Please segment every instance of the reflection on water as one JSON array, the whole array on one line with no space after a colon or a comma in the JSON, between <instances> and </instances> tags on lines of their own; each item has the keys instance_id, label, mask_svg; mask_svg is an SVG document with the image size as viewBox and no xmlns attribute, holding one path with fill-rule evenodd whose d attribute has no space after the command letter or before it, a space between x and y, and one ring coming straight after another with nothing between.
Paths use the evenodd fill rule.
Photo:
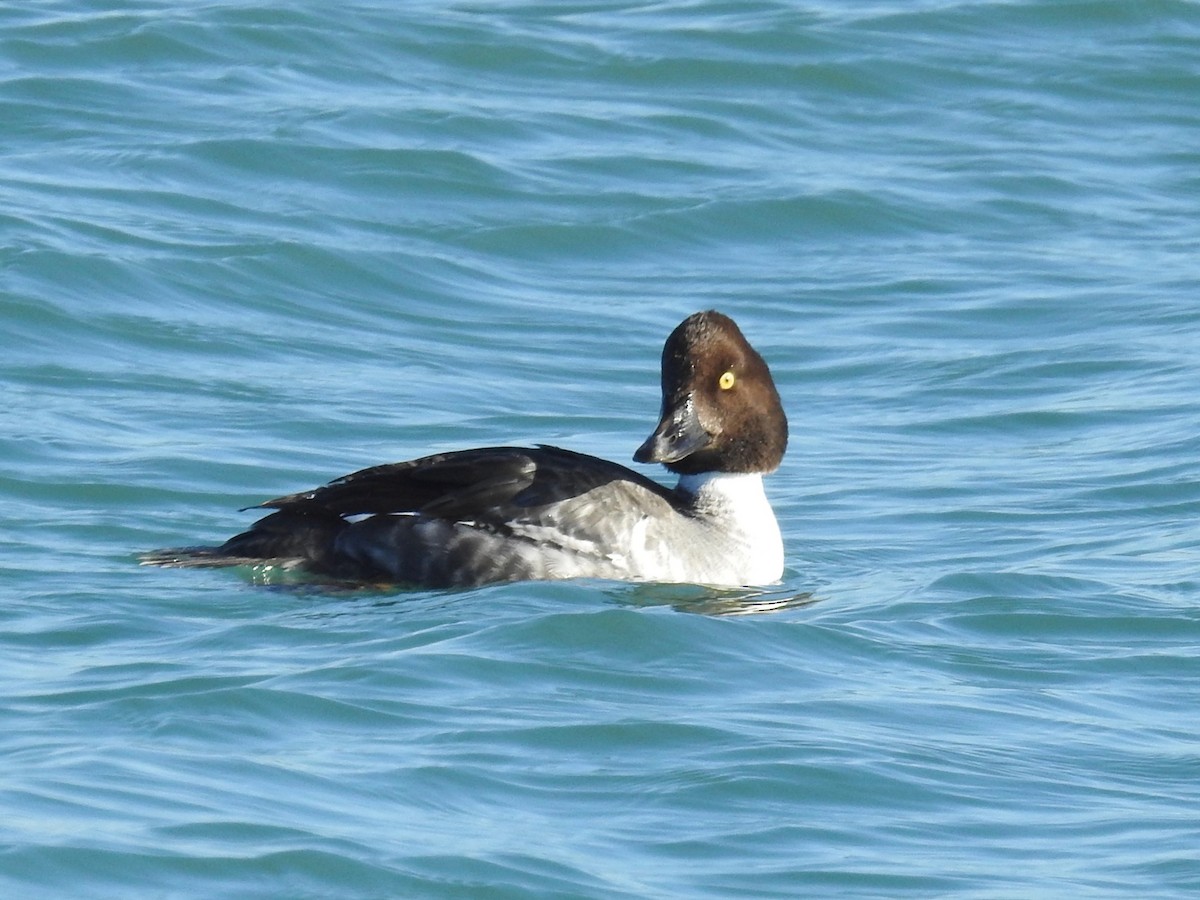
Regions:
<instances>
[{"instance_id":1,"label":"reflection on water","mask_svg":"<svg viewBox=\"0 0 1200 900\"><path fill-rule=\"evenodd\" d=\"M575 584L604 584L607 598L620 605L635 607L655 607L668 606L680 612L713 616L737 616L770 614L809 606L821 599L809 591L798 592L783 586L774 589L752 588L722 588L685 584L576 581ZM301 570L272 565L237 566L229 569L250 584L296 594L320 596L377 597L386 601L387 596L431 593L430 589L383 582L345 581L314 576ZM438 590L432 593L459 594L479 588Z\"/></svg>"},{"instance_id":2,"label":"reflection on water","mask_svg":"<svg viewBox=\"0 0 1200 900\"><path fill-rule=\"evenodd\" d=\"M775 613L812 605L821 599L810 592L799 592L783 587L771 590L758 588L743 588L729 589L690 585L666 584L638 584L627 590L610 592L610 596L620 603L635 606L669 606L680 612L714 616L737 616Z\"/></svg>"}]
</instances>

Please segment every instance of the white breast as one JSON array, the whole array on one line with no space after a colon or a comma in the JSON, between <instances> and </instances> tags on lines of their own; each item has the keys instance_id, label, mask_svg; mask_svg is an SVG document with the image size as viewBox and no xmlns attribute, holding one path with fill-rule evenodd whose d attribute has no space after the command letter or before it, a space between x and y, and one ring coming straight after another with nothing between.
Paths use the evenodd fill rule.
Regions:
<instances>
[{"instance_id":1,"label":"white breast","mask_svg":"<svg viewBox=\"0 0 1200 900\"><path fill-rule=\"evenodd\" d=\"M681 477L678 488L693 495L698 523L705 525L709 565L720 578L713 578L710 583L727 584L762 585L778 582L782 576L784 563L783 543L779 526L764 489L761 474L706 473Z\"/></svg>"}]
</instances>

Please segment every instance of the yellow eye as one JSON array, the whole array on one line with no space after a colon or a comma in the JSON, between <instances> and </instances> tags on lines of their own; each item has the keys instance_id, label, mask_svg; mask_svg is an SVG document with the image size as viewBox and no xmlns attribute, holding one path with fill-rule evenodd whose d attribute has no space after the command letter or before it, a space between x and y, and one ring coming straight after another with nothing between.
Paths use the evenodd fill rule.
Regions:
<instances>
[{"instance_id":1,"label":"yellow eye","mask_svg":"<svg viewBox=\"0 0 1200 900\"><path fill-rule=\"evenodd\" d=\"M730 390L736 383L736 378L733 372L731 370L723 373L720 377L718 383L721 390Z\"/></svg>"}]
</instances>

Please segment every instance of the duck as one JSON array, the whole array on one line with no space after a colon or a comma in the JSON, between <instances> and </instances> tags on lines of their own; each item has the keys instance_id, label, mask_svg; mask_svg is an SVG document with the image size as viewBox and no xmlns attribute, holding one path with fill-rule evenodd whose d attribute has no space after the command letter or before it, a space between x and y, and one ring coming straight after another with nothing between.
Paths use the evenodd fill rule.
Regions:
<instances>
[{"instance_id":1,"label":"duck","mask_svg":"<svg viewBox=\"0 0 1200 900\"><path fill-rule=\"evenodd\" d=\"M486 447L439 453L355 471L312 490L282 496L248 508L272 511L218 546L167 548L143 554L141 564L170 567L278 567L340 582L385 583L421 588L465 588L500 582L584 579L707 585L714 587L757 587L779 583L785 566L782 535L762 480L780 466L788 441L788 424L780 396L767 364L730 317L712 309L688 316L668 336L661 357L661 408L657 426L632 456L637 463L660 463L678 478L671 488L621 464L551 445Z\"/></svg>"}]
</instances>

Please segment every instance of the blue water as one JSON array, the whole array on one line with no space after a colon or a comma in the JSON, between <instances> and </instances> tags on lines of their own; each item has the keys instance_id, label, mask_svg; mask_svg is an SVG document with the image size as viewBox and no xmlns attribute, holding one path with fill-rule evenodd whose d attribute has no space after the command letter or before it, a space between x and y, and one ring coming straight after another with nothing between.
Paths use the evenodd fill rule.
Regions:
<instances>
[{"instance_id":1,"label":"blue water","mask_svg":"<svg viewBox=\"0 0 1200 900\"><path fill-rule=\"evenodd\" d=\"M1200 364L1200 4L1192 2L758 2L167 3L60 0L0 8L0 889L6 897L1188 897L1200 892ZM477 445L543 441L625 461L655 423L660 343L684 315L713 306L733 315L773 367L792 422L785 465L767 482L788 546L785 583L763 597L605 583L515 584L462 592L332 591L232 572L140 569L139 550L221 540L254 519L237 509L375 463Z\"/></svg>"}]
</instances>

